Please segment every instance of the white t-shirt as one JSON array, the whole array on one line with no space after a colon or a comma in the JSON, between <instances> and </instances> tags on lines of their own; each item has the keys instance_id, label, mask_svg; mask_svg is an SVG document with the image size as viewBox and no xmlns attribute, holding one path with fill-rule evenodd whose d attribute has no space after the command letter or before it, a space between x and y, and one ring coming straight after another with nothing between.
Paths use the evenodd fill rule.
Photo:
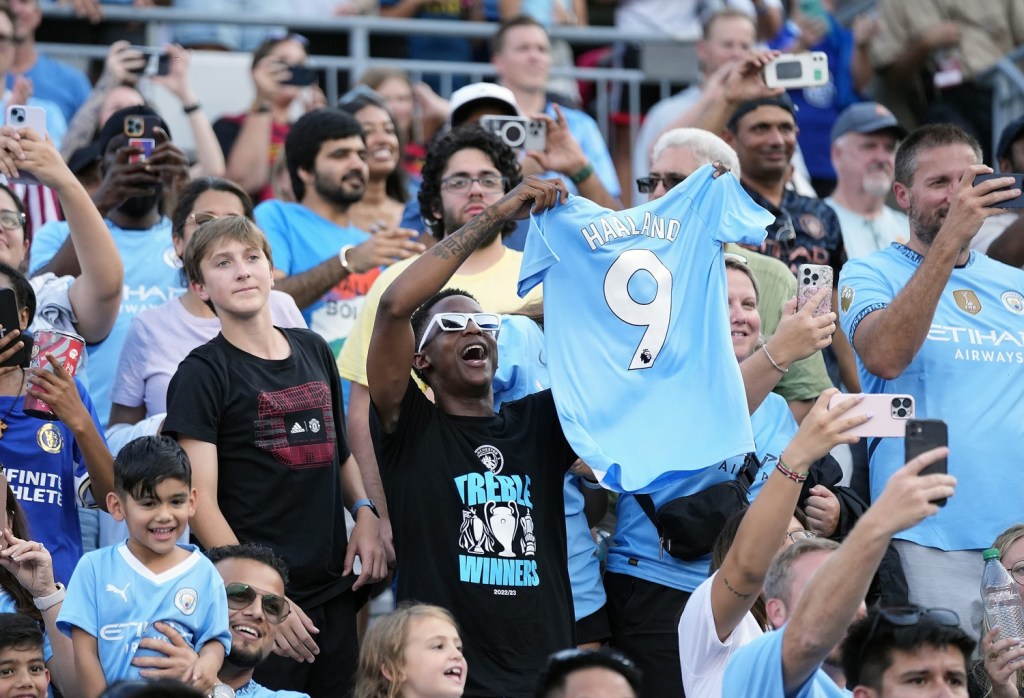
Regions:
<instances>
[{"instance_id":1,"label":"white t-shirt","mask_svg":"<svg viewBox=\"0 0 1024 698\"><path fill-rule=\"evenodd\" d=\"M763 632L750 612L746 614L724 643L718 639L711 603L711 589L717 571L695 589L685 607L678 626L679 650L683 685L688 698L722 698L722 684L726 666L734 651L761 636Z\"/></svg>"}]
</instances>

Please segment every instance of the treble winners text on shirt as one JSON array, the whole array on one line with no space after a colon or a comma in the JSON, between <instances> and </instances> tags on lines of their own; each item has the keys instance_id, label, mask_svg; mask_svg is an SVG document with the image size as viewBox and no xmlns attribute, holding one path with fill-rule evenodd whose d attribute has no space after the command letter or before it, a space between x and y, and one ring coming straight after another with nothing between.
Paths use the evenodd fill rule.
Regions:
<instances>
[{"instance_id":1,"label":"treble winners text on shirt","mask_svg":"<svg viewBox=\"0 0 1024 698\"><path fill-rule=\"evenodd\" d=\"M592 251L613 240L633 236L642 236L674 242L677 238L682 224L678 219L665 218L647 210L644 215L639 227L632 216L622 214L605 216L590 223L585 227L581 229L581 234L589 245Z\"/></svg>"}]
</instances>

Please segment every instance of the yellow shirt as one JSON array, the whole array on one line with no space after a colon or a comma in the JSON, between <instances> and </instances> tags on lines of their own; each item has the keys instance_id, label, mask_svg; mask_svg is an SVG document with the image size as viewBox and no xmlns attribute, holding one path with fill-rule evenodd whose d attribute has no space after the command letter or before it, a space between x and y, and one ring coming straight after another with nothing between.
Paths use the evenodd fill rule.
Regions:
<instances>
[{"instance_id":1,"label":"yellow shirt","mask_svg":"<svg viewBox=\"0 0 1024 698\"><path fill-rule=\"evenodd\" d=\"M466 291L474 296L484 310L504 314L518 311L528 304L540 301L542 297L542 287L537 285L524 299L519 297L516 290L522 261L522 253L505 247L501 260L489 268L474 274L455 273L444 288L457 288ZM346 341L338 358L338 367L341 377L362 385L367 386L366 362L371 334L381 296L395 278L416 259L410 257L387 268L374 282L367 294L354 326Z\"/></svg>"}]
</instances>

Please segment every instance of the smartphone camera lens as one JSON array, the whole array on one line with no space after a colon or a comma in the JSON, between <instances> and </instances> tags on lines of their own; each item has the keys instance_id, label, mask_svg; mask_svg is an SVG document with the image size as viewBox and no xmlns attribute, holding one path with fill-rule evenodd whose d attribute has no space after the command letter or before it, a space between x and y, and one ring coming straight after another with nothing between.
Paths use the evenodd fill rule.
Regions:
<instances>
[{"instance_id":1,"label":"smartphone camera lens","mask_svg":"<svg viewBox=\"0 0 1024 698\"><path fill-rule=\"evenodd\" d=\"M20 109L12 110L12 118L15 122L19 123L23 123L25 120L25 112Z\"/></svg>"},{"instance_id":2,"label":"smartphone camera lens","mask_svg":"<svg viewBox=\"0 0 1024 698\"><path fill-rule=\"evenodd\" d=\"M903 398L902 401L902 405L904 408L909 409L912 405L912 401L908 398Z\"/></svg>"},{"instance_id":3,"label":"smartphone camera lens","mask_svg":"<svg viewBox=\"0 0 1024 698\"><path fill-rule=\"evenodd\" d=\"M816 274L813 274L811 278L815 281L818 281L819 279L819 275L815 273Z\"/></svg>"}]
</instances>

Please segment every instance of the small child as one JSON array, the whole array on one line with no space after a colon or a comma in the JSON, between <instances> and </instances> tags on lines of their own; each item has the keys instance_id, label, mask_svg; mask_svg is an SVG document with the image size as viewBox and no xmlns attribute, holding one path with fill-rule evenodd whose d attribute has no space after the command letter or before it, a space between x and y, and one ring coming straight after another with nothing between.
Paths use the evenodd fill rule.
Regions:
<instances>
[{"instance_id":1,"label":"small child","mask_svg":"<svg viewBox=\"0 0 1024 698\"><path fill-rule=\"evenodd\" d=\"M196 492L191 483L191 467L187 456L174 439L151 435L130 442L119 452L114 463L115 491L107 495L108 510L116 520L126 522L129 534L127 541L85 554L74 572L56 625L72 637L77 671L85 698L97 698L108 684L124 678L140 678L140 670L131 663L144 636L166 639L153 625L158 621L176 629L199 654L188 675L188 681L204 692L213 685L231 641L224 583L214 566L193 546L176 543L195 511Z\"/></svg>"},{"instance_id":2,"label":"small child","mask_svg":"<svg viewBox=\"0 0 1024 698\"><path fill-rule=\"evenodd\" d=\"M19 613L1 613L0 618L0 698L24 697L46 698L51 677L43 659L43 633L38 623L29 616Z\"/></svg>"}]
</instances>

